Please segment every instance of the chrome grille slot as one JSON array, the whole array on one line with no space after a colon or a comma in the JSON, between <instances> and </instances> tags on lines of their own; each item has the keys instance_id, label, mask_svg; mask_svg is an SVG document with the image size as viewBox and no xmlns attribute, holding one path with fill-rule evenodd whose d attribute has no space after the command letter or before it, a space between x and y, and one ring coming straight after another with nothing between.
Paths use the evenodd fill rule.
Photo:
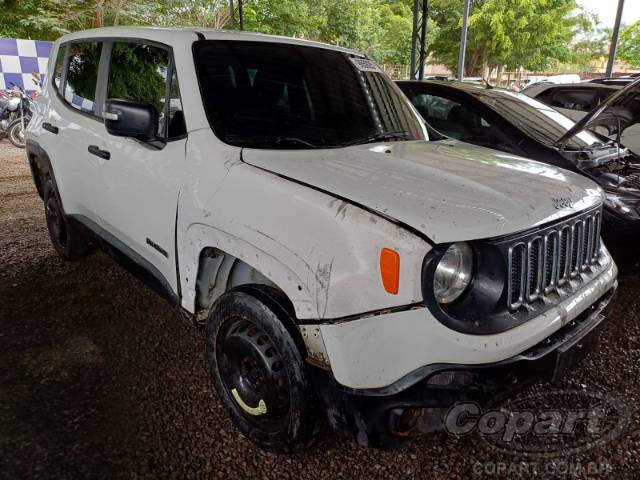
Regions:
<instances>
[{"instance_id":1,"label":"chrome grille slot","mask_svg":"<svg viewBox=\"0 0 640 480\"><path fill-rule=\"evenodd\" d=\"M593 224L593 217L587 217L584 221L582 249L581 266L581 270L585 270L588 269L591 262L592 254L592 246Z\"/></svg>"},{"instance_id":2,"label":"chrome grille slot","mask_svg":"<svg viewBox=\"0 0 640 480\"><path fill-rule=\"evenodd\" d=\"M543 270L544 266L543 262L544 258L543 253L543 242L541 237L535 237L534 239L530 240L527 246L528 267L527 276L527 298L529 302L533 301L540 295L541 289L541 283L543 278L544 272Z\"/></svg>"},{"instance_id":3,"label":"chrome grille slot","mask_svg":"<svg viewBox=\"0 0 640 480\"><path fill-rule=\"evenodd\" d=\"M601 224L601 213L597 211L593 217L594 230L593 237L593 247L591 261L592 263L598 260L600 250L600 246Z\"/></svg>"},{"instance_id":4,"label":"chrome grille slot","mask_svg":"<svg viewBox=\"0 0 640 480\"><path fill-rule=\"evenodd\" d=\"M526 268L526 245L523 243L519 243L509 249L509 277L510 277L508 294L509 300L509 307L513 309L517 308L522 305L524 298L524 291Z\"/></svg>"},{"instance_id":5,"label":"chrome grille slot","mask_svg":"<svg viewBox=\"0 0 640 480\"><path fill-rule=\"evenodd\" d=\"M560 244L558 278L558 286L562 285L568 281L569 277L569 260L571 252L571 226L567 225L560 230Z\"/></svg>"},{"instance_id":6,"label":"chrome grille slot","mask_svg":"<svg viewBox=\"0 0 640 480\"><path fill-rule=\"evenodd\" d=\"M581 220L572 225L571 236L571 251L570 274L572 278L576 277L579 273L580 269L581 258L582 252L582 237L584 230L583 226L583 222Z\"/></svg>"},{"instance_id":7,"label":"chrome grille slot","mask_svg":"<svg viewBox=\"0 0 640 480\"><path fill-rule=\"evenodd\" d=\"M518 238L508 249L508 307L513 310L541 299L554 292L566 294L580 282L586 280L593 271L600 257L600 249L601 211L597 210L544 229L525 238Z\"/></svg>"},{"instance_id":8,"label":"chrome grille slot","mask_svg":"<svg viewBox=\"0 0 640 480\"><path fill-rule=\"evenodd\" d=\"M549 293L555 286L557 282L559 259L559 233L556 231L550 231L545 237L545 247L544 270L544 283L543 285L544 293Z\"/></svg>"}]
</instances>

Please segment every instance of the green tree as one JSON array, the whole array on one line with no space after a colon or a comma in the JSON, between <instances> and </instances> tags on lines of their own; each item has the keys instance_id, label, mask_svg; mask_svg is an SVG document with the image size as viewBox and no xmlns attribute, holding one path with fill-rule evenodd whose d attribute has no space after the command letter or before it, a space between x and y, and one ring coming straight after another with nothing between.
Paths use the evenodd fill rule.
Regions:
<instances>
[{"instance_id":1,"label":"green tree","mask_svg":"<svg viewBox=\"0 0 640 480\"><path fill-rule=\"evenodd\" d=\"M474 0L469 23L469 37L466 72L475 75L484 65L493 66L503 65L541 70L554 62L588 63L589 57L598 54L597 38L571 44L576 35L589 29L590 24L583 14L575 14L576 0ZM413 0L244 0L245 28L250 31L298 37L332 43L365 52L381 63L408 64L410 56ZM192 26L228 28L232 25L227 0L0 0L3 14L0 18L0 35L10 37L54 39L67 32L108 25L129 25ZM436 61L455 69L457 62L464 0L431 0L431 13L428 25L428 47ZM628 34L631 49L633 33L631 29Z\"/></svg>"},{"instance_id":2,"label":"green tree","mask_svg":"<svg viewBox=\"0 0 640 480\"><path fill-rule=\"evenodd\" d=\"M303 0L251 0L245 1L244 10L245 26L247 30L270 34L312 38L316 38L320 18L318 14L319 7L313 4L322 3Z\"/></svg>"},{"instance_id":3,"label":"green tree","mask_svg":"<svg viewBox=\"0 0 640 480\"><path fill-rule=\"evenodd\" d=\"M157 22L162 9L175 1L169 0L165 1L153 0L138 0L134 2L127 0L0 0L0 6L2 13L0 20L0 36L7 37L26 38L46 40L53 40L67 33L83 29L107 26L152 24Z\"/></svg>"},{"instance_id":4,"label":"green tree","mask_svg":"<svg viewBox=\"0 0 640 480\"><path fill-rule=\"evenodd\" d=\"M587 31L572 45L571 64L576 71L583 72L590 72L594 70L593 62L607 56L612 32L611 28L598 28L595 24L593 28Z\"/></svg>"},{"instance_id":5,"label":"green tree","mask_svg":"<svg viewBox=\"0 0 640 480\"><path fill-rule=\"evenodd\" d=\"M0 6L2 13L0 17L0 36L4 37L25 38L52 40L69 31L65 27L66 5L59 1L51 0L0 0Z\"/></svg>"},{"instance_id":6,"label":"green tree","mask_svg":"<svg viewBox=\"0 0 640 480\"><path fill-rule=\"evenodd\" d=\"M622 60L631 67L636 68L640 67L640 21L635 22L635 23L624 28L620 35L618 50L618 58Z\"/></svg>"},{"instance_id":7,"label":"green tree","mask_svg":"<svg viewBox=\"0 0 640 480\"><path fill-rule=\"evenodd\" d=\"M140 25L149 25L169 27L174 26L194 26L220 29L230 26L231 19L228 0L156 0L148 2L146 6L136 12L136 23Z\"/></svg>"},{"instance_id":8,"label":"green tree","mask_svg":"<svg viewBox=\"0 0 640 480\"><path fill-rule=\"evenodd\" d=\"M585 24L586 20L582 13L575 14L577 7L575 0L475 0L469 19L468 41L465 70L469 74L477 74L485 63L490 66L505 65L509 68L523 67L532 70L542 70L555 61L567 61L570 57L572 40ZM457 63L462 23L463 0L432 0L433 17L439 28L438 32L430 46L430 50L436 60L455 70Z\"/></svg>"}]
</instances>

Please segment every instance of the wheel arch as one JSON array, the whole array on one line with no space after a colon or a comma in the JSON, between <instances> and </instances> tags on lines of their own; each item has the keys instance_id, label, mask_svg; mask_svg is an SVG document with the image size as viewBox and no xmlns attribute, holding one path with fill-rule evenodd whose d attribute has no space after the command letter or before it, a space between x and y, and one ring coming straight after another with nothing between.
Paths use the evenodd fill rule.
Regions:
<instances>
[{"instance_id":1,"label":"wheel arch","mask_svg":"<svg viewBox=\"0 0 640 480\"><path fill-rule=\"evenodd\" d=\"M44 200L44 185L47 179L50 178L57 192L59 191L49 156L35 141L27 139L26 146L26 152L33 180L40 198Z\"/></svg>"},{"instance_id":2,"label":"wheel arch","mask_svg":"<svg viewBox=\"0 0 640 480\"><path fill-rule=\"evenodd\" d=\"M278 290L286 300L287 312L294 321L299 318L301 312L314 312L317 316L316 307L307 289L306 283L290 268L272 256L249 243L215 228L197 223L186 230L185 236L179 244L181 262L182 306L193 313L208 311L218 298L226 292L244 285L264 285Z\"/></svg>"}]
</instances>

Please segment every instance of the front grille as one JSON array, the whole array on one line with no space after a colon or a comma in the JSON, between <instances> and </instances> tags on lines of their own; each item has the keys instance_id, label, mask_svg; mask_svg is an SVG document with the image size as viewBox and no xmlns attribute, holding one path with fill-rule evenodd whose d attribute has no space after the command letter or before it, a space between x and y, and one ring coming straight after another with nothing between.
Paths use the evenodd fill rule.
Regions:
<instances>
[{"instance_id":1,"label":"front grille","mask_svg":"<svg viewBox=\"0 0 640 480\"><path fill-rule=\"evenodd\" d=\"M516 241L508 248L508 308L514 310L532 303L564 288L569 288L572 280L581 278L581 274L588 274L598 262L600 252L601 210L595 210L546 229L539 233Z\"/></svg>"}]
</instances>

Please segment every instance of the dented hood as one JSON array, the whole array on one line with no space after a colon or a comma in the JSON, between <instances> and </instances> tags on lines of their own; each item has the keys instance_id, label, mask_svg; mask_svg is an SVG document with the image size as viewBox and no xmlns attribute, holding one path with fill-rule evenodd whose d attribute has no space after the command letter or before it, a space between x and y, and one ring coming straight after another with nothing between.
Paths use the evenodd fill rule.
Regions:
<instances>
[{"instance_id":1,"label":"dented hood","mask_svg":"<svg viewBox=\"0 0 640 480\"><path fill-rule=\"evenodd\" d=\"M563 148L570 139L581 132L588 129L593 129L600 126L606 128L610 137L621 134L629 127L640 121L640 77L624 88L612 95L604 102L591 111L579 121L557 141L556 145Z\"/></svg>"},{"instance_id":2,"label":"dented hood","mask_svg":"<svg viewBox=\"0 0 640 480\"><path fill-rule=\"evenodd\" d=\"M243 160L247 163L340 196L413 227L437 243L487 238L516 232L555 220L601 203L601 192L597 185L585 177L547 165L453 140L449 139L435 142L414 141L363 145L338 149L300 150L243 150Z\"/></svg>"}]
</instances>

